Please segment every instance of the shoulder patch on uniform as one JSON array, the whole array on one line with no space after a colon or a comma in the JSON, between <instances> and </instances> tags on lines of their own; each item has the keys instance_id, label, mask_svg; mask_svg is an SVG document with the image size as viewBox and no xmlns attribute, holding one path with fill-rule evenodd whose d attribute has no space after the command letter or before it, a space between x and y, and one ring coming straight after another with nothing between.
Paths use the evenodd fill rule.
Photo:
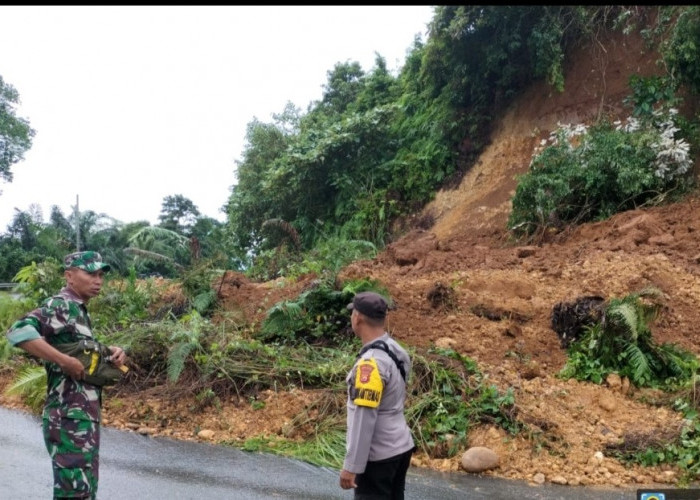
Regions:
<instances>
[{"instance_id":1,"label":"shoulder patch on uniform","mask_svg":"<svg viewBox=\"0 0 700 500\"><path fill-rule=\"evenodd\" d=\"M374 357L367 359L362 359L358 362L355 379L355 394L354 403L359 406L374 408L378 407L380 403L383 390L383 385L376 361Z\"/></svg>"}]
</instances>

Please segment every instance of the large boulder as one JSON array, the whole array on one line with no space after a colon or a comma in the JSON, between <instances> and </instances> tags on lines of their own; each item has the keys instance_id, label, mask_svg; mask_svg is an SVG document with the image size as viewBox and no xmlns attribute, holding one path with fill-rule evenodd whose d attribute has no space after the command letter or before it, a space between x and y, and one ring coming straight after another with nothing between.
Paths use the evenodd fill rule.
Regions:
<instances>
[{"instance_id":1,"label":"large boulder","mask_svg":"<svg viewBox=\"0 0 700 500\"><path fill-rule=\"evenodd\" d=\"M478 473L497 467L499 464L499 456L492 450L486 447L480 446L475 446L470 448L463 454L461 462L462 468L468 472Z\"/></svg>"}]
</instances>

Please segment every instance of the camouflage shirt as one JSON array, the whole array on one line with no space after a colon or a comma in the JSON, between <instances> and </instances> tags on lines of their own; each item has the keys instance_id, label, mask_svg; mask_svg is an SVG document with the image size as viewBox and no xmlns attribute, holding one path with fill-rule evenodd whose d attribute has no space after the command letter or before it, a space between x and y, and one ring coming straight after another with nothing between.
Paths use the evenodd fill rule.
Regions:
<instances>
[{"instance_id":1,"label":"camouflage shirt","mask_svg":"<svg viewBox=\"0 0 700 500\"><path fill-rule=\"evenodd\" d=\"M89 316L83 300L68 287L64 287L58 294L50 298L40 307L30 312L11 326L7 333L7 337L12 346L22 342L42 337L51 345L74 342L84 338L93 338L92 330ZM102 388L76 380L66 376L57 364L45 361L47 373L47 395L44 410L44 417L72 418L81 420L88 419L99 423L101 415L100 401Z\"/></svg>"}]
</instances>

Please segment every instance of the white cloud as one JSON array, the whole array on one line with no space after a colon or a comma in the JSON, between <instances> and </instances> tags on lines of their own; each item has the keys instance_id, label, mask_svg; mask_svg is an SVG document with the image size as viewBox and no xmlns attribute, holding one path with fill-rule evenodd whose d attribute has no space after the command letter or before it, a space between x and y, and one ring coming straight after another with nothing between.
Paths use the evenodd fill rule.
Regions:
<instances>
[{"instance_id":1,"label":"white cloud","mask_svg":"<svg viewBox=\"0 0 700 500\"><path fill-rule=\"evenodd\" d=\"M164 196L180 194L192 200L203 214L223 220L220 209L227 200L234 177L235 162L242 153L246 126L254 117L267 122L290 101L303 110L313 101L319 99L328 73L337 62L358 61L366 71L372 68L378 52L393 71L402 65L416 35L425 36L433 12L430 6L200 6L59 6L0 6L1 76L21 94L18 115L27 118L37 133L24 161L13 165L14 181L0 184L0 233L14 217L14 207L24 211L33 203L40 203L46 220L52 205L58 205L67 216L79 195L80 209L104 213L126 223L144 219L156 224Z\"/></svg>"}]
</instances>

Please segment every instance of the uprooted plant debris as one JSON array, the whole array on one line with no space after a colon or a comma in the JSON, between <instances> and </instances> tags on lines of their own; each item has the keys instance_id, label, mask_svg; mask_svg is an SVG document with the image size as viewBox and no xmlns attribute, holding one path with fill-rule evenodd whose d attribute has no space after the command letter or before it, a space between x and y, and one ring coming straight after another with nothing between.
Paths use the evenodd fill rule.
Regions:
<instances>
[{"instance_id":1,"label":"uprooted plant debris","mask_svg":"<svg viewBox=\"0 0 700 500\"><path fill-rule=\"evenodd\" d=\"M560 302L554 305L552 310L551 325L553 330L558 334L562 348L566 348L583 334L585 326L590 326L600 321L604 309L605 299L599 296L582 296L571 302Z\"/></svg>"}]
</instances>

